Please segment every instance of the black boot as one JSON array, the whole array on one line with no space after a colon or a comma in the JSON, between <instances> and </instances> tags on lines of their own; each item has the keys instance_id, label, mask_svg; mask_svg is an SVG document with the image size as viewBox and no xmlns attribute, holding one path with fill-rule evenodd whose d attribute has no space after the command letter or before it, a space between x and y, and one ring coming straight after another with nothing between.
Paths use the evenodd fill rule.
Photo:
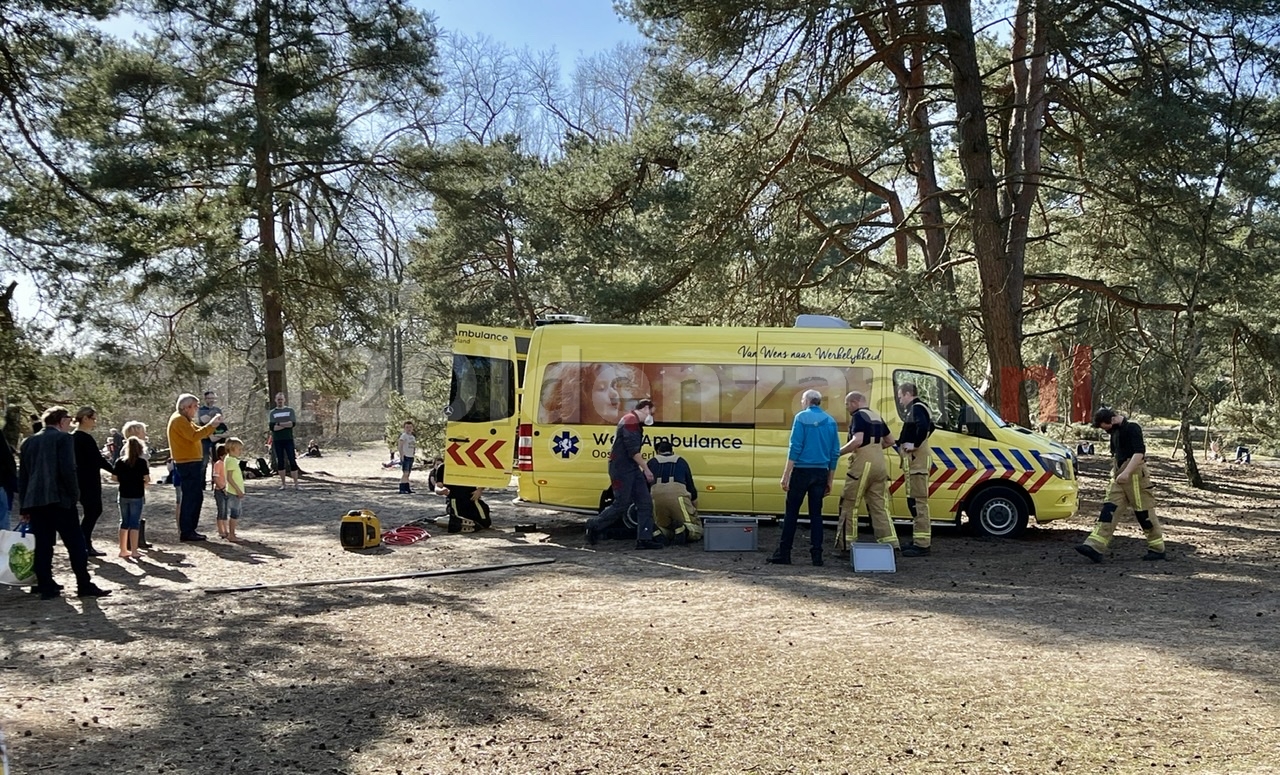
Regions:
<instances>
[{"instance_id":1,"label":"black boot","mask_svg":"<svg viewBox=\"0 0 1280 775\"><path fill-rule=\"evenodd\" d=\"M776 552L773 555L766 559L767 564L788 565L792 564L789 556Z\"/></svg>"},{"instance_id":2,"label":"black boot","mask_svg":"<svg viewBox=\"0 0 1280 775\"><path fill-rule=\"evenodd\" d=\"M146 539L146 520L141 518L139 527L138 548L141 549L149 549L153 547Z\"/></svg>"},{"instance_id":3,"label":"black boot","mask_svg":"<svg viewBox=\"0 0 1280 775\"><path fill-rule=\"evenodd\" d=\"M823 566L824 564L821 550L811 550L812 566Z\"/></svg>"}]
</instances>

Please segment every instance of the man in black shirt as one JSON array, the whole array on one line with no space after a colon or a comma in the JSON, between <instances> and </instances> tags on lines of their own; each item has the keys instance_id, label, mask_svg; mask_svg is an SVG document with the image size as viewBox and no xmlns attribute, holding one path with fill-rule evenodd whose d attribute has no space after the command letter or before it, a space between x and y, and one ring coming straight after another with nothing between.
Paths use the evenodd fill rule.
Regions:
<instances>
[{"instance_id":1,"label":"man in black shirt","mask_svg":"<svg viewBox=\"0 0 1280 775\"><path fill-rule=\"evenodd\" d=\"M1113 476L1098 520L1092 532L1076 550L1095 563L1100 563L1114 533L1115 517L1126 508L1131 507L1147 538L1147 551L1142 560L1164 560L1166 556L1161 526L1154 512L1154 500L1150 484L1150 477L1145 461L1145 444L1141 427L1119 412L1104 407L1095 413L1094 425L1110 434L1110 451L1113 458Z\"/></svg>"},{"instance_id":2,"label":"man in black shirt","mask_svg":"<svg viewBox=\"0 0 1280 775\"><path fill-rule=\"evenodd\" d=\"M919 399L916 384L907 382L900 385L896 394L898 402L905 412L904 424L898 439L903 459L903 468L907 478L908 508L913 518L913 544L902 549L902 555L908 557L926 556L930 554L931 536L931 519L928 505L930 461L930 450L928 441L934 427L928 407Z\"/></svg>"},{"instance_id":3,"label":"man in black shirt","mask_svg":"<svg viewBox=\"0 0 1280 775\"><path fill-rule=\"evenodd\" d=\"M884 449L894 444L894 438L887 425L878 413L871 409L866 395L856 390L845 395L846 407L851 416L847 440L840 450L841 454L853 453L839 504L839 519L836 538L836 548L840 551L849 551L849 545L856 540L857 515L861 505L865 503L876 541L900 549L898 538L886 507L887 471Z\"/></svg>"}]
</instances>

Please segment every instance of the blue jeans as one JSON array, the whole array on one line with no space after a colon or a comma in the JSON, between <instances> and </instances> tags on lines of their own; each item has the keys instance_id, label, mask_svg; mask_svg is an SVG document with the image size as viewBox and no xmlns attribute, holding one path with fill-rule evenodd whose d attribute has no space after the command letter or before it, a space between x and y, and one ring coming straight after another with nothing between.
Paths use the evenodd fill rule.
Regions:
<instances>
[{"instance_id":1,"label":"blue jeans","mask_svg":"<svg viewBox=\"0 0 1280 775\"><path fill-rule=\"evenodd\" d=\"M207 480L205 477L209 470L211 462L213 462L215 458L214 454L218 443L208 438L201 439L202 451L201 471L202 483L207 487L211 485L211 475Z\"/></svg>"},{"instance_id":2,"label":"blue jeans","mask_svg":"<svg viewBox=\"0 0 1280 775\"><path fill-rule=\"evenodd\" d=\"M789 559L796 532L801 503L807 498L809 511L811 550L812 555L821 555L823 540L822 508L829 472L824 468L793 468L786 497L786 509L783 529L778 549L774 555Z\"/></svg>"},{"instance_id":3,"label":"blue jeans","mask_svg":"<svg viewBox=\"0 0 1280 775\"><path fill-rule=\"evenodd\" d=\"M202 508L204 491L203 472L204 463L200 460L190 462L176 463L175 467L179 475L181 496L179 524L181 536L190 536L196 533Z\"/></svg>"},{"instance_id":4,"label":"blue jeans","mask_svg":"<svg viewBox=\"0 0 1280 775\"><path fill-rule=\"evenodd\" d=\"M141 497L135 498L118 497L118 505L120 516L120 530L136 530L140 529L145 498Z\"/></svg>"}]
</instances>

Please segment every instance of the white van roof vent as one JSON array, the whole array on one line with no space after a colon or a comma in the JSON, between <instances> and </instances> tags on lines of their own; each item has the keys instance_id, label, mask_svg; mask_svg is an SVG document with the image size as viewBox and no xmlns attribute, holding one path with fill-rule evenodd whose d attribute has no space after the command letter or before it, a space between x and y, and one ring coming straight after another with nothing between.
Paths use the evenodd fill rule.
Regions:
<instances>
[{"instance_id":1,"label":"white van roof vent","mask_svg":"<svg viewBox=\"0 0 1280 775\"><path fill-rule=\"evenodd\" d=\"M860 321L860 328L870 330L883 330L885 326L883 321Z\"/></svg>"},{"instance_id":2,"label":"white van roof vent","mask_svg":"<svg viewBox=\"0 0 1280 775\"><path fill-rule=\"evenodd\" d=\"M848 322L838 317L825 315L803 314L797 316L794 326L800 328L841 328L848 329L853 327Z\"/></svg>"},{"instance_id":3,"label":"white van roof vent","mask_svg":"<svg viewBox=\"0 0 1280 775\"><path fill-rule=\"evenodd\" d=\"M581 315L558 313L548 314L541 318L535 321L535 326L562 324L589 323L590 321L589 317Z\"/></svg>"}]
</instances>

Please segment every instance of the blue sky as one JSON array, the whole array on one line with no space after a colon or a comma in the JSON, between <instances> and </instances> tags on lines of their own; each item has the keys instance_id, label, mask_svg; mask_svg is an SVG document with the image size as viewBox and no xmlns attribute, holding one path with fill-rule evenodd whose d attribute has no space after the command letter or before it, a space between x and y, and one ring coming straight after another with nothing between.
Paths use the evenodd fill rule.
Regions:
<instances>
[{"instance_id":1,"label":"blue sky","mask_svg":"<svg viewBox=\"0 0 1280 775\"><path fill-rule=\"evenodd\" d=\"M629 21L621 19L613 9L612 0L414 0L418 6L433 13L441 30L458 32L470 37L481 34L517 49L528 47L535 51L556 50L560 56L563 72L569 72L573 63L580 58L611 49L621 41L640 41L640 34Z\"/></svg>"}]
</instances>

